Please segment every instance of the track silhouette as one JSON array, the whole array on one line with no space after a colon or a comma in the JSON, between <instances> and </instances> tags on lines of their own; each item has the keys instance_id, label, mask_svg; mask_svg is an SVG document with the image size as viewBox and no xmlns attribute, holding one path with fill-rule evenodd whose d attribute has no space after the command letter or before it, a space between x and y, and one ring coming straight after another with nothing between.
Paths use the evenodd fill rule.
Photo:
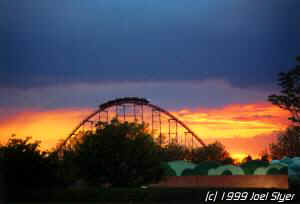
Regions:
<instances>
[{"instance_id":1,"label":"track silhouette","mask_svg":"<svg viewBox=\"0 0 300 204\"><path fill-rule=\"evenodd\" d=\"M203 146L206 146L202 139L196 135L196 133L191 130L187 125L172 114L166 110L158 106L151 103L145 98L131 97L126 97L120 98L114 100L108 101L100 105L98 109L89 115L76 126L59 147L58 150L64 147L67 143L76 133L83 126L88 123L93 123L97 122L90 120L98 114L100 115L98 121L101 121L101 113L106 113L106 120L108 123L108 113L107 109L114 107L117 109L115 113L116 117L120 116L118 112L118 108L121 107L123 110L123 116L125 122L126 118L126 105L133 105L133 116L136 120L137 116L138 118L136 109L140 109L141 119L143 122L144 120L143 116L144 112L144 107L149 107L152 111L152 129L155 117L159 117L160 127L160 135L161 133L161 125L160 118L161 114L162 114L168 117L169 131L169 139L171 134L171 122L175 122L176 126L176 137L178 136L177 131L177 123L186 130L185 133L191 135L192 139L194 139Z\"/></svg>"}]
</instances>

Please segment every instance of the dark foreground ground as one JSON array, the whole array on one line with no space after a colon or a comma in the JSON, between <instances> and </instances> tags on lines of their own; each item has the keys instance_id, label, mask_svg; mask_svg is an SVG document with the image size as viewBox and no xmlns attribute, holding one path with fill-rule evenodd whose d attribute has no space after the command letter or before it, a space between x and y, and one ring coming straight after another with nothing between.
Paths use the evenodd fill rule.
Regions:
<instances>
[{"instance_id":1,"label":"dark foreground ground","mask_svg":"<svg viewBox=\"0 0 300 204\"><path fill-rule=\"evenodd\" d=\"M273 189L267 189L225 188L149 188L145 189L139 188L84 188L78 189L52 189L18 190L10 192L5 195L6 199L1 201L0 204L3 203L21 204L25 203L30 204L40 204L45 203L52 204L79 203L77 204L112 203L133 203L154 204L161 203L179 204L184 203L188 204L217 203L244 203L242 204L255 203L300 203L300 194L299 187L295 187L287 190ZM259 202L254 200L261 200ZM209 197L211 201L208 201Z\"/></svg>"},{"instance_id":2,"label":"dark foreground ground","mask_svg":"<svg viewBox=\"0 0 300 204\"><path fill-rule=\"evenodd\" d=\"M209 202L201 201L175 201L157 202L133 202L130 201L126 202L9 202L8 204L51 204L97 204L101 203L106 204L202 204L209 203ZM224 203L233 204L239 204L239 203L243 204L247 204L262 203L269 204L276 203L276 202L264 201L256 202L258 201L233 201L221 202L215 201L217 202L210 202L210 203L220 204ZM297 202L291 202L285 201L287 202L277 202L278 203L299 203Z\"/></svg>"},{"instance_id":3,"label":"dark foreground ground","mask_svg":"<svg viewBox=\"0 0 300 204\"><path fill-rule=\"evenodd\" d=\"M101 203L110 204L203 204L208 202L185 201L169 201L167 202L100 202ZM48 202L45 204L98 204L100 203L99 202ZM271 203L275 203L273 202L256 202L238 201L233 201L229 202L224 202L230 204L230 203L235 204L239 204L239 203L243 204L264 203L266 204ZM36 203L37 202L33 202L31 203L7 203L10 204L44 204L44 202ZM215 202L215 204L221 203L225 203L223 202ZM283 202L286 203L291 203L289 202Z\"/></svg>"}]
</instances>

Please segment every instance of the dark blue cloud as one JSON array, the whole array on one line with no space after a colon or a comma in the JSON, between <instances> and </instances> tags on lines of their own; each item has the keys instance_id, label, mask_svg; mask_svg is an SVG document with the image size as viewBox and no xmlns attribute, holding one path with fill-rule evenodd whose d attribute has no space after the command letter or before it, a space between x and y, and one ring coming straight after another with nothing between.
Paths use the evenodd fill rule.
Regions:
<instances>
[{"instance_id":1,"label":"dark blue cloud","mask_svg":"<svg viewBox=\"0 0 300 204\"><path fill-rule=\"evenodd\" d=\"M212 0L201 1L195 0L168 0L164 1L156 0L133 0L127 1L119 0L81 1L77 0L29 1L16 2L9 0L0 1L0 87L36 87L57 84L67 84L83 82L93 83L107 81L163 81L186 80L223 79L238 87L266 87L275 83L277 73L293 67L295 56L300 54L300 11L300 0L268 0L264 1L256 0L249 1L231 0L226 1Z\"/></svg>"},{"instance_id":2,"label":"dark blue cloud","mask_svg":"<svg viewBox=\"0 0 300 204\"><path fill-rule=\"evenodd\" d=\"M237 88L230 86L227 82L215 80L208 80L195 83L189 81L181 82L119 82L95 84L58 85L53 85L49 87L41 87L25 89L11 88L0 88L0 116L2 108L5 112L11 109L13 113L17 110L23 110L29 108L54 109L60 108L87 107L95 107L109 100L122 97L131 96L143 97L160 106L169 109L193 108L206 107L204 108L221 107L232 104L249 104L265 102L270 92L263 90L257 90Z\"/></svg>"}]
</instances>

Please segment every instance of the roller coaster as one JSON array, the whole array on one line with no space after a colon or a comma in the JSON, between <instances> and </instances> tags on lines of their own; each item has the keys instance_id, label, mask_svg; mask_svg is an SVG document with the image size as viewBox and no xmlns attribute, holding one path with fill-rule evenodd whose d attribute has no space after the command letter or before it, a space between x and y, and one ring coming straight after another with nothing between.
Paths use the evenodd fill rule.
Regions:
<instances>
[{"instance_id":1,"label":"roller coaster","mask_svg":"<svg viewBox=\"0 0 300 204\"><path fill-rule=\"evenodd\" d=\"M58 150L62 149L70 140L74 139L83 132L88 131L92 131L96 129L96 124L99 124L99 122L103 122L108 123L114 118L122 122L131 122L143 123L147 124L153 136L157 138L165 138L167 144L174 143L180 144L185 146L189 148L194 148L200 146L206 146L202 139L195 134L187 125L172 114L166 110L158 106L153 104L148 100L144 98L132 97L126 97L108 101L100 105L98 109L89 115L76 126L73 130L61 144L58 148Z\"/></svg>"}]
</instances>

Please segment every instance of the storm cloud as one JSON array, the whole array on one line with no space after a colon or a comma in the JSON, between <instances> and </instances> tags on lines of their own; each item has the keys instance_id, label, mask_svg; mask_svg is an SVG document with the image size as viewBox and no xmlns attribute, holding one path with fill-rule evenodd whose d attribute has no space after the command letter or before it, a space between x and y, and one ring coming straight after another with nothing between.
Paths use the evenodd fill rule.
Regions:
<instances>
[{"instance_id":1,"label":"storm cloud","mask_svg":"<svg viewBox=\"0 0 300 204\"><path fill-rule=\"evenodd\" d=\"M33 88L60 84L65 85L80 83L126 82L195 81L201 81L211 79L225 80L235 87L257 87L261 89L271 86L275 83L277 73L293 67L295 55L299 55L300 45L300 27L299 23L300 15L300 0L270 0L262 1L230 0L226 1L212 0L162 0L106 0L90 1L68 0L36 1L32 0L22 1L1 0L0 5L0 88Z\"/></svg>"}]
</instances>

